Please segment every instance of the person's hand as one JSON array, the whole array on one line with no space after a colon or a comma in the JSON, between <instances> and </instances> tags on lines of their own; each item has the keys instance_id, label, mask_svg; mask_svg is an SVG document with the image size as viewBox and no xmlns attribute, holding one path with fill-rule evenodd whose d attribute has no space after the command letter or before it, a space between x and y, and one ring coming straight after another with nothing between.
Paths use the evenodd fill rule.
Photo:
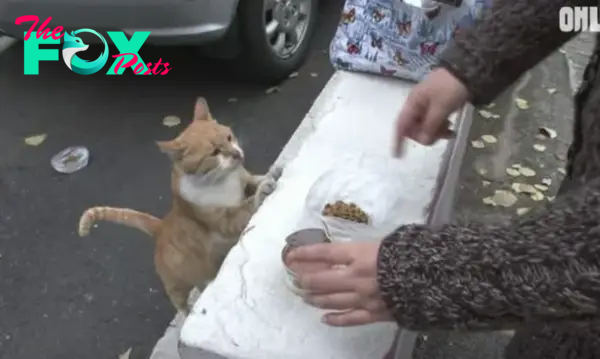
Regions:
<instances>
[{"instance_id":1,"label":"person's hand","mask_svg":"<svg viewBox=\"0 0 600 359\"><path fill-rule=\"evenodd\" d=\"M291 250L286 257L286 262L293 266L297 276L297 285L305 291L304 300L309 304L316 307L336 311L325 314L323 321L327 324L334 326L348 326L361 325L381 321L391 320L390 314L380 295L377 280L377 260L380 242L366 242L319 244L304 246ZM320 270L313 270L318 262ZM303 271L303 266L313 269Z\"/></svg>"},{"instance_id":2,"label":"person's hand","mask_svg":"<svg viewBox=\"0 0 600 359\"><path fill-rule=\"evenodd\" d=\"M396 121L394 152L395 156L401 156L404 139L409 138L424 145L431 145L438 140L453 136L450 126L449 117L453 112L465 105L469 98L469 92L463 83L442 67L434 70L420 83L411 91Z\"/></svg>"}]
</instances>

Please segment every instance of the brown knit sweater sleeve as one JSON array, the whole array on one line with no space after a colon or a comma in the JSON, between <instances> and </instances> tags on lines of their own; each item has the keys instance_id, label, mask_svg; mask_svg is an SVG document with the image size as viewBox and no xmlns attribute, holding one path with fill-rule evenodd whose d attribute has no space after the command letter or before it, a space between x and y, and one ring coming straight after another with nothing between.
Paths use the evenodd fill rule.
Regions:
<instances>
[{"instance_id":1,"label":"brown knit sweater sleeve","mask_svg":"<svg viewBox=\"0 0 600 359\"><path fill-rule=\"evenodd\" d=\"M559 9L564 6L572 6L597 5L597 1L591 0L493 0L492 8L486 12L483 21L474 27L463 31L455 38L454 44L441 54L440 66L446 68L464 83L472 94L471 102L477 106L491 101L525 72L534 66L575 35L575 33L562 33L559 28Z\"/></svg>"},{"instance_id":2,"label":"brown knit sweater sleeve","mask_svg":"<svg viewBox=\"0 0 600 359\"><path fill-rule=\"evenodd\" d=\"M382 242L378 260L378 281L381 294L400 326L416 330L461 328L489 330L507 328L530 321L576 320L600 317L600 179L596 179L587 186L570 192L560 197L542 214L509 226L497 226L481 224L447 225L436 231L420 225L403 226Z\"/></svg>"}]
</instances>

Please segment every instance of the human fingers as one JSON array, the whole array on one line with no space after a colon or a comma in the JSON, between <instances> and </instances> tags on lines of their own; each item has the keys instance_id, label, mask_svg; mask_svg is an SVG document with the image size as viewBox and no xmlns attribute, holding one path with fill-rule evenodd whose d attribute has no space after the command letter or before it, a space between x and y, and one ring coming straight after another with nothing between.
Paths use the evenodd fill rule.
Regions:
<instances>
[{"instance_id":1,"label":"human fingers","mask_svg":"<svg viewBox=\"0 0 600 359\"><path fill-rule=\"evenodd\" d=\"M304 298L305 302L315 307L323 309L340 310L346 310L358 307L363 300L359 293L353 292L339 292L341 293L321 294L309 294Z\"/></svg>"},{"instance_id":2,"label":"human fingers","mask_svg":"<svg viewBox=\"0 0 600 359\"><path fill-rule=\"evenodd\" d=\"M437 134L436 139L443 139L448 140L453 138L457 135L456 134L452 129L452 125L450 121L446 120L445 124L440 127Z\"/></svg>"},{"instance_id":3,"label":"human fingers","mask_svg":"<svg viewBox=\"0 0 600 359\"><path fill-rule=\"evenodd\" d=\"M412 108L408 109L407 109L406 105L396 121L396 126L394 134L393 145L393 156L397 157L401 157L404 153L403 148L405 142L405 138L409 136L411 129L415 126L416 118L415 110Z\"/></svg>"},{"instance_id":4,"label":"human fingers","mask_svg":"<svg viewBox=\"0 0 600 359\"><path fill-rule=\"evenodd\" d=\"M415 89L408 97L397 118L395 127L393 155L397 157L401 157L403 153L403 149L404 139L407 137L411 137L411 135L419 125L426 111L426 104L419 90Z\"/></svg>"},{"instance_id":5,"label":"human fingers","mask_svg":"<svg viewBox=\"0 0 600 359\"><path fill-rule=\"evenodd\" d=\"M374 288L363 281L363 285L355 283L354 290L346 292L339 292L323 294L324 293L308 293L304 296L304 300L309 304L319 308L326 309L342 310L361 307L371 311L377 311L386 309L385 303L381 300L377 294L377 287Z\"/></svg>"},{"instance_id":6,"label":"human fingers","mask_svg":"<svg viewBox=\"0 0 600 359\"><path fill-rule=\"evenodd\" d=\"M311 273L318 272L329 269L331 265L325 262L310 262L290 261L286 261L286 265L288 269L295 273Z\"/></svg>"},{"instance_id":7,"label":"human fingers","mask_svg":"<svg viewBox=\"0 0 600 359\"><path fill-rule=\"evenodd\" d=\"M420 143L427 146L431 145L441 138L444 138L444 135L448 135L450 130L450 123L448 118L454 110L445 104L432 104L428 109L426 115L425 115L419 132L416 136L415 140Z\"/></svg>"},{"instance_id":8,"label":"human fingers","mask_svg":"<svg viewBox=\"0 0 600 359\"><path fill-rule=\"evenodd\" d=\"M315 273L301 273L297 275L296 282L297 286L305 291L309 294L322 294L320 295L343 292L352 292L355 286L355 278L352 277L350 271L344 268L340 269L331 269Z\"/></svg>"},{"instance_id":9,"label":"human fingers","mask_svg":"<svg viewBox=\"0 0 600 359\"><path fill-rule=\"evenodd\" d=\"M437 137L440 139L445 139L447 140L455 137L457 135L456 134L449 126L445 126L440 129L440 130Z\"/></svg>"},{"instance_id":10,"label":"human fingers","mask_svg":"<svg viewBox=\"0 0 600 359\"><path fill-rule=\"evenodd\" d=\"M352 263L353 259L348 247L348 243L323 243L321 244L315 244L293 248L287 255L285 259L290 262L326 262L332 265L348 265Z\"/></svg>"},{"instance_id":11,"label":"human fingers","mask_svg":"<svg viewBox=\"0 0 600 359\"><path fill-rule=\"evenodd\" d=\"M331 326L342 327L363 325L388 320L390 319L387 311L380 311L374 312L363 309L354 309L349 311L334 313L328 313L323 316L323 322Z\"/></svg>"}]
</instances>

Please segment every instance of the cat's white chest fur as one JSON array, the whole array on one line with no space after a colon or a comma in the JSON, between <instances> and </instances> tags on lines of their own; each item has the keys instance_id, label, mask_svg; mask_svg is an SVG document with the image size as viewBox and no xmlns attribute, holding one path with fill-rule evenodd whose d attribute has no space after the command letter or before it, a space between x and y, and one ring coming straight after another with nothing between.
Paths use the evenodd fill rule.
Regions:
<instances>
[{"instance_id":1,"label":"cat's white chest fur","mask_svg":"<svg viewBox=\"0 0 600 359\"><path fill-rule=\"evenodd\" d=\"M230 207L239 205L244 198L244 190L243 185L239 171L235 171L221 181L214 183L206 183L196 176L190 175L182 175L180 182L180 195L187 201L199 206L217 206Z\"/></svg>"}]
</instances>

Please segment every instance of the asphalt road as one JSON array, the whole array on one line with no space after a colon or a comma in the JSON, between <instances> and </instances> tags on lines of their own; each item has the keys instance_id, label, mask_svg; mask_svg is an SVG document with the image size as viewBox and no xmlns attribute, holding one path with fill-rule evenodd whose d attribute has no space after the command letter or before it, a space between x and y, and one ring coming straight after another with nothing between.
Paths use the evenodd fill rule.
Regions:
<instances>
[{"instance_id":1,"label":"asphalt road","mask_svg":"<svg viewBox=\"0 0 600 359\"><path fill-rule=\"evenodd\" d=\"M311 57L298 76L282 85L279 93L265 95L265 89L241 85L227 75L227 71L185 49L162 48L142 50L143 58L168 58L174 70L167 76L80 76L68 70L62 62L42 62L39 76L23 76L23 47L19 43L0 55L0 359L110 359L133 346L132 358L147 358L174 313L153 270L153 241L137 231L104 223L85 239L77 237L76 226L82 210L95 205L109 205L129 207L160 215L169 209L169 162L157 149L153 141L173 138L189 119L196 96L206 96L213 113L221 122L231 125L243 142L250 169L259 172L266 170L293 132L332 73L326 51L339 15L340 1L326 1L321 12L321 24L313 44ZM90 149L91 157L88 167L71 175L57 174L50 166L50 157L65 147L82 144ZM167 128L161 124L165 115L179 115L185 122L178 128ZM37 147L25 146L24 137L47 133L47 140Z\"/></svg>"}]
</instances>

